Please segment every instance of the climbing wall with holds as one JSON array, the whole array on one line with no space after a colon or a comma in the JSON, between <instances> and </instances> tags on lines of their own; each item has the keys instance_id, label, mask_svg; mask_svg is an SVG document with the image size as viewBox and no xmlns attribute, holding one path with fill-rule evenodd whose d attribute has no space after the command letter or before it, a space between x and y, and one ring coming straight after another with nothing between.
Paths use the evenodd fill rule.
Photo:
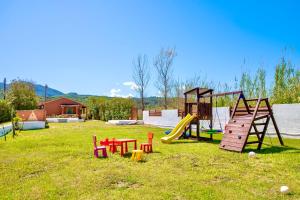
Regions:
<instances>
[{"instance_id":1,"label":"climbing wall with holds","mask_svg":"<svg viewBox=\"0 0 300 200\"><path fill-rule=\"evenodd\" d=\"M223 138L220 145L220 148L233 151L242 152L245 144L247 142L248 134L250 130L251 126L251 119L239 117L234 118L236 119L231 119L225 127L225 130Z\"/></svg>"}]
</instances>

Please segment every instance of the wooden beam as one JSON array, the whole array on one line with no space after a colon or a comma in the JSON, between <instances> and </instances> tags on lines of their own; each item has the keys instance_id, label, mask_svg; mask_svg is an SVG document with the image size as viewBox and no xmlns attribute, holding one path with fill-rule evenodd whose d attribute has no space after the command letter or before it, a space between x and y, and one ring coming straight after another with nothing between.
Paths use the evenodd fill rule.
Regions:
<instances>
[{"instance_id":1,"label":"wooden beam","mask_svg":"<svg viewBox=\"0 0 300 200\"><path fill-rule=\"evenodd\" d=\"M252 141L250 142L245 143L247 144L252 144L259 143L259 141Z\"/></svg>"},{"instance_id":2,"label":"wooden beam","mask_svg":"<svg viewBox=\"0 0 300 200\"><path fill-rule=\"evenodd\" d=\"M264 127L262 135L260 139L260 141L258 145L257 149L260 150L263 143L264 137L265 137L265 133L266 133L270 118L269 116L266 121L266 125Z\"/></svg>"},{"instance_id":3,"label":"wooden beam","mask_svg":"<svg viewBox=\"0 0 300 200\"><path fill-rule=\"evenodd\" d=\"M280 134L277 124L273 115L273 112L270 105L268 100L266 100L266 104L270 111L270 116L273 123L274 127L276 131L276 133L280 142L281 145L284 146L284 143Z\"/></svg>"},{"instance_id":4,"label":"wooden beam","mask_svg":"<svg viewBox=\"0 0 300 200\"><path fill-rule=\"evenodd\" d=\"M214 94L206 95L201 95L200 97L204 98L209 97L213 97L224 96L231 95L240 94L244 92L242 91L235 91L231 92L227 92Z\"/></svg>"}]
</instances>

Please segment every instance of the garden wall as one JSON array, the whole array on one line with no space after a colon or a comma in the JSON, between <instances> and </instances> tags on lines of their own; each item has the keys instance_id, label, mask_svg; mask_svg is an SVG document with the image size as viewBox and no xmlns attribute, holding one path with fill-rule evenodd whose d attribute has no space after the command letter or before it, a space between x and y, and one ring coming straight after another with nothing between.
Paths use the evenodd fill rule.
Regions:
<instances>
[{"instance_id":1,"label":"garden wall","mask_svg":"<svg viewBox=\"0 0 300 200\"><path fill-rule=\"evenodd\" d=\"M62 123L77 122L84 122L84 119L74 118L46 118L46 121L52 123Z\"/></svg>"},{"instance_id":2,"label":"garden wall","mask_svg":"<svg viewBox=\"0 0 300 200\"><path fill-rule=\"evenodd\" d=\"M45 124L46 125L45 121L26 121L24 122L19 122L19 126L20 126L22 130L28 130L41 129L45 128Z\"/></svg>"},{"instance_id":3,"label":"garden wall","mask_svg":"<svg viewBox=\"0 0 300 200\"><path fill-rule=\"evenodd\" d=\"M182 117L178 116L178 111L179 110L176 109L172 110L162 110L161 112L161 116L149 116L149 111L143 111L143 120L145 124L155 125L160 127L164 127L171 128L176 126L181 119L181 118ZM220 123L223 130L224 128L226 123L229 119L229 108L227 107L220 107L217 109L213 108L213 127L216 129L220 129ZM205 120L201 121L200 126L205 128L209 128L209 121Z\"/></svg>"},{"instance_id":4,"label":"garden wall","mask_svg":"<svg viewBox=\"0 0 300 200\"><path fill-rule=\"evenodd\" d=\"M284 137L295 137L300 138L300 104L274 104L272 107L274 115L275 118L280 131ZM270 123L270 125L267 132L274 136L275 130L272 123Z\"/></svg>"},{"instance_id":5,"label":"garden wall","mask_svg":"<svg viewBox=\"0 0 300 200\"><path fill-rule=\"evenodd\" d=\"M41 129L45 128L45 121L26 121L22 122L19 122L19 127L23 130L28 130ZM10 132L12 129L12 125L10 124L5 124L7 125L0 126L0 136L5 135L5 133Z\"/></svg>"},{"instance_id":6,"label":"garden wall","mask_svg":"<svg viewBox=\"0 0 300 200\"><path fill-rule=\"evenodd\" d=\"M272 106L275 119L280 131L283 137L300 138L300 104L275 104ZM178 110L162 110L162 116L149 116L149 111L143 111L143 120L145 124L153 125L161 127L174 128L181 119L181 117L178 117ZM225 125L230 118L229 109L228 107L221 107L217 108L213 108L213 129L220 129L219 121L220 121L222 129L224 129ZM270 125L267 131L267 135L275 136L275 130L272 123L270 121ZM200 126L208 127L209 121L201 121Z\"/></svg>"},{"instance_id":7,"label":"garden wall","mask_svg":"<svg viewBox=\"0 0 300 200\"><path fill-rule=\"evenodd\" d=\"M6 133L11 131L12 129L12 125L11 124L7 124L5 125L1 125L0 130L0 137L5 135Z\"/></svg>"}]
</instances>

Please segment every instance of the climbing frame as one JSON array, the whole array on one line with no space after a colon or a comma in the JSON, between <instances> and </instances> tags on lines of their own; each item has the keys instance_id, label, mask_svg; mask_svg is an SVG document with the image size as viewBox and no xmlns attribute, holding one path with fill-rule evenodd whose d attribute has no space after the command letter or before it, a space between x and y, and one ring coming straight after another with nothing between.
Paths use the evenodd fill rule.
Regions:
<instances>
[{"instance_id":1,"label":"climbing frame","mask_svg":"<svg viewBox=\"0 0 300 200\"><path fill-rule=\"evenodd\" d=\"M283 141L280 134L277 124L273 115L273 112L269 103L268 98L249 99L245 99L243 93L241 92L239 97L232 112L231 117L228 123L225 127L225 131L220 146L220 148L227 150L239 152L243 152L247 144L251 144L258 143L257 149L260 150L269 124L270 120L272 120L275 130L281 144L284 145ZM256 135L257 140L248 141L250 135ZM240 102L244 104L244 107L239 107ZM252 107L251 105L255 104L255 107Z\"/></svg>"}]
</instances>

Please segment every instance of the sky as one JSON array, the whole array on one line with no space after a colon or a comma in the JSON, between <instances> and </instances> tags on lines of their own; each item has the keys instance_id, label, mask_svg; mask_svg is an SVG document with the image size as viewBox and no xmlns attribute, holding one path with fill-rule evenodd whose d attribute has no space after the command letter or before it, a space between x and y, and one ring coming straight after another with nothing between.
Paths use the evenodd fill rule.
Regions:
<instances>
[{"instance_id":1,"label":"sky","mask_svg":"<svg viewBox=\"0 0 300 200\"><path fill-rule=\"evenodd\" d=\"M214 1L170 0L123 0L115 1L89 0L83 1L69 0L43 0L29 1L0 0L0 81L5 77L9 80L18 78L33 81L39 84L44 84L64 92L75 92L82 94L117 96L136 96L135 86L132 80L132 61L140 54L147 54L151 71L151 81L146 92L147 96L158 95L158 91L154 86L156 75L153 65L153 59L159 52L161 48L175 47L177 52L173 66L173 78L183 80L199 75L209 81L233 83L235 77L239 77L244 70L254 74L258 68L263 66L267 72L267 80L271 83L275 67L283 55L287 56L299 69L300 63L300 1L279 1L273 0L268 1L250 0L239 1L219 0Z\"/></svg>"}]
</instances>

